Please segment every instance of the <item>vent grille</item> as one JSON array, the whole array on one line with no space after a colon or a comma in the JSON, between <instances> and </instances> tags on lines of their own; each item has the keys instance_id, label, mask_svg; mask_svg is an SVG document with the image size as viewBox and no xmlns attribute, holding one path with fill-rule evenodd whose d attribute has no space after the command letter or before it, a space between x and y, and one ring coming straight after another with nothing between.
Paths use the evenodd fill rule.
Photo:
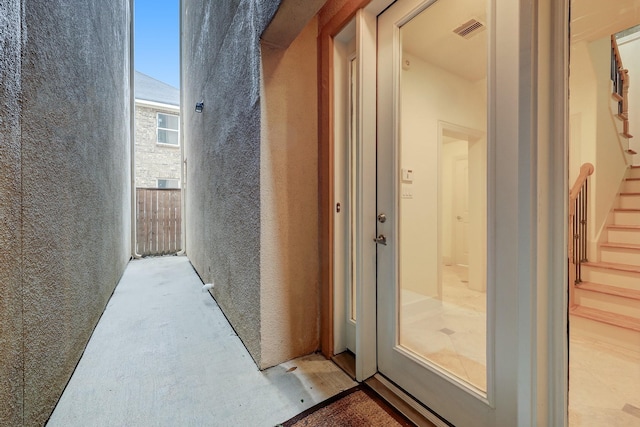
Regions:
<instances>
[{"instance_id":1,"label":"vent grille","mask_svg":"<svg viewBox=\"0 0 640 427\"><path fill-rule=\"evenodd\" d=\"M466 39L468 39L474 36L484 30L485 28L484 24L479 21L475 19L471 19L458 27L453 30L454 33Z\"/></svg>"}]
</instances>

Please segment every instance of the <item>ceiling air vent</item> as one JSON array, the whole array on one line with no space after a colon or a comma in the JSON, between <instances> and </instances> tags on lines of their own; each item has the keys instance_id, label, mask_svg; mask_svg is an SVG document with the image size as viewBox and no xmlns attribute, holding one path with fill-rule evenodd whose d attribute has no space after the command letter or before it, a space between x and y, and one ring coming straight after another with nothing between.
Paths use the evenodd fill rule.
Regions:
<instances>
[{"instance_id":1,"label":"ceiling air vent","mask_svg":"<svg viewBox=\"0 0 640 427\"><path fill-rule=\"evenodd\" d=\"M472 37L485 29L485 25L475 19L471 19L458 27L453 30L454 33L466 39L468 39Z\"/></svg>"}]
</instances>

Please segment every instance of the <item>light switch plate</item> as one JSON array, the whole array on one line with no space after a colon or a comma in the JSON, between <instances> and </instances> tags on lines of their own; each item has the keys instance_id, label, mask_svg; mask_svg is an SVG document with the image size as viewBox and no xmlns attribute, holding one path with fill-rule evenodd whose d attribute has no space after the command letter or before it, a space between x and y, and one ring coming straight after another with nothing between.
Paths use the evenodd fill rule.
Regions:
<instances>
[{"instance_id":1,"label":"light switch plate","mask_svg":"<svg viewBox=\"0 0 640 427\"><path fill-rule=\"evenodd\" d=\"M403 182L405 182L412 183L413 179L413 169L407 168L402 168L402 174L401 178Z\"/></svg>"}]
</instances>

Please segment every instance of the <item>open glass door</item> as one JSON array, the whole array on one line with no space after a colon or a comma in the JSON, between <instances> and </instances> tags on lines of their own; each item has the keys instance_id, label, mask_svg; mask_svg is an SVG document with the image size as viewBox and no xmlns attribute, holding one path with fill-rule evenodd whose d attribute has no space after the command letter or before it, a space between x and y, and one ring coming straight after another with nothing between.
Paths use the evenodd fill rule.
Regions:
<instances>
[{"instance_id":1,"label":"open glass door","mask_svg":"<svg viewBox=\"0 0 640 427\"><path fill-rule=\"evenodd\" d=\"M488 285L488 262L487 216L490 187L488 183L489 153L487 78L492 5L489 0L408 0L396 2L378 17L378 238L378 367L381 374L455 426L493 426L516 408L498 407L494 390L503 383L515 388L517 379L494 375L495 334L499 333L493 321L497 306L492 303L495 287Z\"/></svg>"}]
</instances>

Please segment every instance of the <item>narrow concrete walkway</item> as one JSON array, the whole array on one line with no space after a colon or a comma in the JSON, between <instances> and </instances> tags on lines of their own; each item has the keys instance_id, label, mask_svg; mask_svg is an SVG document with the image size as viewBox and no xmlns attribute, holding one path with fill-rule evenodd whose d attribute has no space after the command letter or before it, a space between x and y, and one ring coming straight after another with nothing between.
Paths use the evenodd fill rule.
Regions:
<instances>
[{"instance_id":1,"label":"narrow concrete walkway","mask_svg":"<svg viewBox=\"0 0 640 427\"><path fill-rule=\"evenodd\" d=\"M211 296L201 290L202 284L186 257L163 257L132 261L129 265L94 332L82 358L47 425L51 427L96 426L273 426L343 390L355 385L343 372L319 355L303 357L260 372Z\"/></svg>"}]
</instances>

